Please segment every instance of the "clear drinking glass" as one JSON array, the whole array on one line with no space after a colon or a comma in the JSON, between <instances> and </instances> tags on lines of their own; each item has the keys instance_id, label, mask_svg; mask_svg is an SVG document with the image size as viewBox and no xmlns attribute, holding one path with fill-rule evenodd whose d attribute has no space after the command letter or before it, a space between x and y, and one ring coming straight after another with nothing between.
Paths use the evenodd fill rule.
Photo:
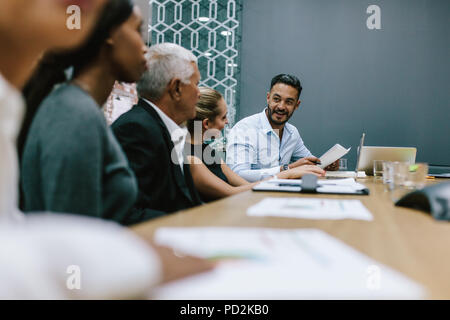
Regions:
<instances>
[{"instance_id":1,"label":"clear drinking glass","mask_svg":"<svg viewBox=\"0 0 450 320\"><path fill-rule=\"evenodd\" d=\"M392 188L393 184L393 166L394 162L388 161L383 161L382 166L383 173L382 174L382 180L385 187L385 191L389 191Z\"/></svg>"},{"instance_id":2,"label":"clear drinking glass","mask_svg":"<svg viewBox=\"0 0 450 320\"><path fill-rule=\"evenodd\" d=\"M416 190L424 187L426 183L426 178L428 174L428 164L424 163L415 163L417 164L410 165L409 168L408 174L408 178L405 182L406 187Z\"/></svg>"},{"instance_id":3,"label":"clear drinking glass","mask_svg":"<svg viewBox=\"0 0 450 320\"><path fill-rule=\"evenodd\" d=\"M373 163L373 173L374 177L376 180L381 179L381 178L383 174L383 160L374 160Z\"/></svg>"},{"instance_id":4,"label":"clear drinking glass","mask_svg":"<svg viewBox=\"0 0 450 320\"><path fill-rule=\"evenodd\" d=\"M401 198L408 193L415 191L424 187L426 183L426 177L428 173L428 165L425 163L420 163L412 164L405 162L393 162L393 180L391 192L391 199L395 202Z\"/></svg>"},{"instance_id":5,"label":"clear drinking glass","mask_svg":"<svg viewBox=\"0 0 450 320\"><path fill-rule=\"evenodd\" d=\"M407 178L409 170L409 162L394 162L392 170L392 184L390 190L390 195L393 202L397 201L410 191L405 185Z\"/></svg>"},{"instance_id":6,"label":"clear drinking glass","mask_svg":"<svg viewBox=\"0 0 450 320\"><path fill-rule=\"evenodd\" d=\"M347 171L348 167L347 166L347 159L343 158L339 159L339 171Z\"/></svg>"}]
</instances>

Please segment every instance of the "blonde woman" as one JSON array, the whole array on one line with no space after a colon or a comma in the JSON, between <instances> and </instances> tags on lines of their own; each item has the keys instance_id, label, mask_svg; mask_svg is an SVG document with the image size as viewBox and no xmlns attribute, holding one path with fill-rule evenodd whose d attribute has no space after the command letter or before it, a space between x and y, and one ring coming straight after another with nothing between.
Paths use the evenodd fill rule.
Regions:
<instances>
[{"instance_id":1,"label":"blonde woman","mask_svg":"<svg viewBox=\"0 0 450 320\"><path fill-rule=\"evenodd\" d=\"M232 171L224 162L214 149L207 144L205 140L221 137L220 133L228 122L227 115L227 106L225 101L220 93L212 88L204 87L199 87L201 95L196 108L197 113L195 120L190 120L187 124L191 140L190 152L187 158L190 164L191 171L195 186L205 201L223 198L244 191L249 190L260 182L250 183ZM319 176L323 176L326 172L316 166L306 165L281 172L276 175L278 178L289 179L301 178L305 174L310 173Z\"/></svg>"}]
</instances>

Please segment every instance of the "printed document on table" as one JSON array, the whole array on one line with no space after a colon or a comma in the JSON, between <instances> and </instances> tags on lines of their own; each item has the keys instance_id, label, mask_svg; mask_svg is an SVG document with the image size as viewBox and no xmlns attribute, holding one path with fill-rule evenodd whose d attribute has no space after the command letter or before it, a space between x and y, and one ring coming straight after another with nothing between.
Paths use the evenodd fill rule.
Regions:
<instances>
[{"instance_id":1,"label":"printed document on table","mask_svg":"<svg viewBox=\"0 0 450 320\"><path fill-rule=\"evenodd\" d=\"M202 227L198 228L162 228L156 231L155 239L158 244L172 247L177 254L183 253L217 261L218 265L213 271L176 281L162 286L153 291L150 297L156 299L417 299L424 298L426 293L423 288L400 273L362 254L335 238L320 230L312 229L230 228Z\"/></svg>"},{"instance_id":2,"label":"printed document on table","mask_svg":"<svg viewBox=\"0 0 450 320\"><path fill-rule=\"evenodd\" d=\"M247 215L257 217L262 217L267 216L293 218L310 219L328 219L332 220L345 219L350 219L372 221L373 217L369 210L359 200L337 199L305 198L284 198L270 197L263 200L247 209Z\"/></svg>"},{"instance_id":3,"label":"printed document on table","mask_svg":"<svg viewBox=\"0 0 450 320\"><path fill-rule=\"evenodd\" d=\"M357 178L365 178L367 177L365 171L358 171L357 175L355 172L356 171L326 171L325 177L334 179L337 178L355 178L356 174L357 176Z\"/></svg>"},{"instance_id":4,"label":"printed document on table","mask_svg":"<svg viewBox=\"0 0 450 320\"><path fill-rule=\"evenodd\" d=\"M352 178L346 178L344 179L321 179L317 181L318 186L316 190L319 193L350 194L357 194L361 192L366 189L365 185L358 183ZM302 179L269 179L271 180L266 180L254 186L251 190L258 191L290 192L302 192Z\"/></svg>"}]
</instances>

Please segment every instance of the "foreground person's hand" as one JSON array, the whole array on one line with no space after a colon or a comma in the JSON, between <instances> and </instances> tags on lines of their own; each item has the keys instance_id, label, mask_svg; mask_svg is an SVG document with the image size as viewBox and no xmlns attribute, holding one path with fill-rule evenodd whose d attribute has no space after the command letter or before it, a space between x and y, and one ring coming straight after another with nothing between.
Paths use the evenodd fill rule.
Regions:
<instances>
[{"instance_id":1,"label":"foreground person's hand","mask_svg":"<svg viewBox=\"0 0 450 320\"><path fill-rule=\"evenodd\" d=\"M162 283L166 283L171 281L198 274L204 272L212 270L214 268L214 264L207 260L187 255L176 255L174 251L170 248L152 244L153 249L155 250L159 257L162 265L163 272L163 276Z\"/></svg>"}]
</instances>

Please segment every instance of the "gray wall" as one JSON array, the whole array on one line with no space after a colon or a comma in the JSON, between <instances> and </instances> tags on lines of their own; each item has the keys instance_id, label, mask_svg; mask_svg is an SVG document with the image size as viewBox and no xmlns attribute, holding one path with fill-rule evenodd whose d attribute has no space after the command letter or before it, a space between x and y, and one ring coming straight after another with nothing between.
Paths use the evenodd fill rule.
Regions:
<instances>
[{"instance_id":1,"label":"gray wall","mask_svg":"<svg viewBox=\"0 0 450 320\"><path fill-rule=\"evenodd\" d=\"M433 164L450 165L450 0L281 0L243 0L243 30L241 72L241 102L238 115L239 119L262 110L266 103L265 99L272 77L279 73L291 73L298 76L303 83L302 104L290 121L296 125L309 149L318 157L336 142L353 149L347 156L350 168L355 167L356 149L362 132L366 131L366 145L393 146L416 146L418 150L417 161L423 161ZM381 7L381 30L369 30L366 26L367 15L366 10L371 3Z\"/></svg>"}]
</instances>

